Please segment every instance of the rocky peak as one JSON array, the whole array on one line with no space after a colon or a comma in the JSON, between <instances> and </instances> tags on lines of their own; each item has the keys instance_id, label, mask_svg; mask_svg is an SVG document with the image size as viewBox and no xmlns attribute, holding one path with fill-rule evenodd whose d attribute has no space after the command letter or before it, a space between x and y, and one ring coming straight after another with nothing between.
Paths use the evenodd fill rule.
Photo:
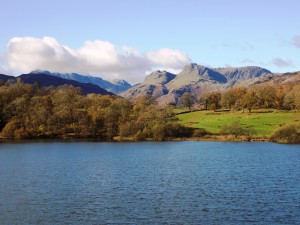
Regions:
<instances>
[{"instance_id":1,"label":"rocky peak","mask_svg":"<svg viewBox=\"0 0 300 225\"><path fill-rule=\"evenodd\" d=\"M133 86L126 81L122 79L114 79L116 80L112 80L111 83L118 85L129 87Z\"/></svg>"},{"instance_id":2,"label":"rocky peak","mask_svg":"<svg viewBox=\"0 0 300 225\"><path fill-rule=\"evenodd\" d=\"M168 72L167 71L163 71L157 70L148 75L145 79L143 83L144 84L164 85L172 80L176 77L176 75Z\"/></svg>"},{"instance_id":3,"label":"rocky peak","mask_svg":"<svg viewBox=\"0 0 300 225\"><path fill-rule=\"evenodd\" d=\"M226 83L227 81L226 77L218 72L214 70L204 66L196 64L197 63L194 63L186 65L180 74L178 74L178 78L181 77L184 79L184 83L195 83L199 81L200 80L206 80L215 81L221 83ZM180 80L180 82L183 82L183 80Z\"/></svg>"},{"instance_id":4,"label":"rocky peak","mask_svg":"<svg viewBox=\"0 0 300 225\"><path fill-rule=\"evenodd\" d=\"M214 70L222 74L228 78L226 79L233 80L246 80L254 78L259 77L266 75L272 75L271 71L268 70L260 67L254 66L249 66L245 67L240 67L232 68L234 67L224 68L218 68Z\"/></svg>"},{"instance_id":5,"label":"rocky peak","mask_svg":"<svg viewBox=\"0 0 300 225\"><path fill-rule=\"evenodd\" d=\"M195 72L199 74L205 73L203 72L208 69L210 69L204 66L200 65L199 65L195 63L190 63L192 64L189 64L185 66L184 67L182 71L183 72L192 73L190 72Z\"/></svg>"}]
</instances>

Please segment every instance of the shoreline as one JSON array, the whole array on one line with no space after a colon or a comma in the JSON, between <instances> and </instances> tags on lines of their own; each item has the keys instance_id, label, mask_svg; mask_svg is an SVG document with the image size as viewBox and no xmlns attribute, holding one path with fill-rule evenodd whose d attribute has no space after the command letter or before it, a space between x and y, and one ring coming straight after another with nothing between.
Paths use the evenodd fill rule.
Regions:
<instances>
[{"instance_id":1,"label":"shoreline","mask_svg":"<svg viewBox=\"0 0 300 225\"><path fill-rule=\"evenodd\" d=\"M111 143L134 142L177 142L186 141L209 142L235 142L239 143L246 142L253 142L251 143L262 142L274 143L285 144L300 144L298 143L290 143L282 141L273 141L269 139L271 138L265 137L255 137L251 138L243 136L236 138L232 136L216 135L206 135L208 136L200 137L174 138L168 138L164 140L156 140L149 138L145 140L137 140L134 138L127 138L115 137L112 139L107 139L91 137L69 136L45 138L46 137L23 138L18 139L8 138L4 138L0 137L0 143L13 143L36 142L51 142L55 141L60 142L104 142Z\"/></svg>"}]
</instances>

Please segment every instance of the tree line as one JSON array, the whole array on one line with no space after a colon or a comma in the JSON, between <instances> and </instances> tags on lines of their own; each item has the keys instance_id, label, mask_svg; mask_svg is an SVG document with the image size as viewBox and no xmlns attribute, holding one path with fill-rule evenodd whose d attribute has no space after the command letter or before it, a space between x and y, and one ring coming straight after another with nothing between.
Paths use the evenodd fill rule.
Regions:
<instances>
[{"instance_id":1,"label":"tree line","mask_svg":"<svg viewBox=\"0 0 300 225\"><path fill-rule=\"evenodd\" d=\"M215 92L207 93L203 95L198 99L189 93L184 93L181 97L178 102L178 106L182 107L186 107L190 109L195 105L199 106L203 109L208 109L216 111L220 109L237 110L247 110L250 112L254 109L262 109L271 108L281 110L300 110L300 84L293 84L285 85L271 84L269 85L259 85L248 88L242 87L234 87L222 92Z\"/></svg>"},{"instance_id":2,"label":"tree line","mask_svg":"<svg viewBox=\"0 0 300 225\"><path fill-rule=\"evenodd\" d=\"M184 127L172 120L173 114L171 108L158 106L154 98L148 95L142 96L133 102L117 96L97 95L96 94L82 95L80 89L70 86L62 86L58 88L46 87L40 88L38 84L25 84L20 80L13 82L11 81L0 85L0 136L3 138L32 138L79 137L91 137L108 140L118 137L122 139L145 140L149 138L153 140L165 140L172 137L188 137L193 135L194 129ZM196 131L198 135L202 132Z\"/></svg>"},{"instance_id":3,"label":"tree line","mask_svg":"<svg viewBox=\"0 0 300 225\"><path fill-rule=\"evenodd\" d=\"M202 137L209 133L204 130L186 127L179 124L175 119L172 106L159 106L154 97L147 95L141 96L132 102L118 96L96 95L97 94L82 95L81 90L72 86L62 86L57 88L49 87L41 87L37 84L26 84L19 80L0 83L0 138L44 138L77 137L88 137L111 140L117 137L122 140L165 140L173 138ZM179 100L178 105L191 108L196 102L204 109L217 110L221 108L231 110L251 110L257 108L272 108L288 110L300 109L300 84L294 85L268 85L252 87L247 89L243 87L235 87L222 92L214 92L203 95L198 100L189 93L185 93ZM241 129L237 123L225 130L242 130L244 136L251 131Z\"/></svg>"}]
</instances>

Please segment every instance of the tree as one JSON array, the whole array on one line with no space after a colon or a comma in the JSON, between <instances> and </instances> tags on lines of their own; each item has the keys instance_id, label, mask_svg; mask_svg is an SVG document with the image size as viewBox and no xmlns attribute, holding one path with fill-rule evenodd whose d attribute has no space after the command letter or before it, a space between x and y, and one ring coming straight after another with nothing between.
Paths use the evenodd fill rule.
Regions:
<instances>
[{"instance_id":1,"label":"tree","mask_svg":"<svg viewBox=\"0 0 300 225\"><path fill-rule=\"evenodd\" d=\"M198 100L199 105L202 106L203 109L207 110L209 109L209 105L207 104L209 104L208 99L211 93L207 92L203 92L205 93L201 93L200 98Z\"/></svg>"},{"instance_id":2,"label":"tree","mask_svg":"<svg viewBox=\"0 0 300 225\"><path fill-rule=\"evenodd\" d=\"M72 86L64 85L55 90L51 94L51 98L53 105L53 125L56 131L64 133L74 133L79 134L79 123L78 125L79 120L78 116L83 109L81 103L82 103L81 98L81 90Z\"/></svg>"},{"instance_id":3,"label":"tree","mask_svg":"<svg viewBox=\"0 0 300 225\"><path fill-rule=\"evenodd\" d=\"M275 107L276 91L275 87L270 85L263 85L256 88L257 102L258 109L259 108L271 108Z\"/></svg>"},{"instance_id":4,"label":"tree","mask_svg":"<svg viewBox=\"0 0 300 225\"><path fill-rule=\"evenodd\" d=\"M242 87L233 87L222 93L221 100L221 104L223 108L226 108L230 110L234 109L239 110L243 109L242 99L246 92L246 88Z\"/></svg>"},{"instance_id":5,"label":"tree","mask_svg":"<svg viewBox=\"0 0 300 225\"><path fill-rule=\"evenodd\" d=\"M289 109L287 110L296 109L300 110L300 84L296 84L298 85L293 86L291 90L285 95L283 102L284 108Z\"/></svg>"},{"instance_id":6,"label":"tree","mask_svg":"<svg viewBox=\"0 0 300 225\"><path fill-rule=\"evenodd\" d=\"M251 89L250 90L249 89L245 95L244 94L243 101L243 106L248 109L249 112L251 112L253 108L257 105L258 98L256 94L255 90Z\"/></svg>"},{"instance_id":7,"label":"tree","mask_svg":"<svg viewBox=\"0 0 300 225\"><path fill-rule=\"evenodd\" d=\"M287 87L285 87L281 85L277 87L276 90L275 102L274 103L276 108L281 110L284 109L284 100L285 96L287 93Z\"/></svg>"},{"instance_id":8,"label":"tree","mask_svg":"<svg viewBox=\"0 0 300 225\"><path fill-rule=\"evenodd\" d=\"M231 109L235 104L237 100L237 96L234 90L232 89L230 89L222 93L221 100L221 104L223 108L228 108L230 111Z\"/></svg>"},{"instance_id":9,"label":"tree","mask_svg":"<svg viewBox=\"0 0 300 225\"><path fill-rule=\"evenodd\" d=\"M180 98L178 104L180 106L184 107L188 107L189 111L191 111L191 107L196 103L196 98L194 96L187 92L185 92Z\"/></svg>"},{"instance_id":10,"label":"tree","mask_svg":"<svg viewBox=\"0 0 300 225\"><path fill-rule=\"evenodd\" d=\"M128 100L121 98L116 98L112 103L110 106L105 109L105 124L107 137L111 139L115 136L119 135L120 131L120 124L122 124L126 123L131 120L132 109L132 105L131 104Z\"/></svg>"},{"instance_id":11,"label":"tree","mask_svg":"<svg viewBox=\"0 0 300 225\"><path fill-rule=\"evenodd\" d=\"M212 110L216 111L216 110L221 108L221 93L219 92L213 92L209 94L207 100L208 104L208 108Z\"/></svg>"}]
</instances>

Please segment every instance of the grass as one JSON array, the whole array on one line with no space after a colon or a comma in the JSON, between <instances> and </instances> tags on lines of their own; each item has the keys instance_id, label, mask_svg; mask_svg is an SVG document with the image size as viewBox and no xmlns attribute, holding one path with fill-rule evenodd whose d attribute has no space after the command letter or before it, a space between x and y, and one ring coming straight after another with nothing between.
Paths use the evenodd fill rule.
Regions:
<instances>
[{"instance_id":1,"label":"grass","mask_svg":"<svg viewBox=\"0 0 300 225\"><path fill-rule=\"evenodd\" d=\"M230 124L235 121L238 121L242 124L248 127L252 127L255 131L257 136L265 136L269 137L273 132L276 129L284 125L293 123L300 129L300 111L293 111L289 112L285 111L255 111L251 113L245 112L224 112L202 111L196 111L198 112L193 112L182 114L175 116L179 119L179 123L186 126L197 128L203 128L208 131L215 134L219 133L223 125Z\"/></svg>"}]
</instances>

